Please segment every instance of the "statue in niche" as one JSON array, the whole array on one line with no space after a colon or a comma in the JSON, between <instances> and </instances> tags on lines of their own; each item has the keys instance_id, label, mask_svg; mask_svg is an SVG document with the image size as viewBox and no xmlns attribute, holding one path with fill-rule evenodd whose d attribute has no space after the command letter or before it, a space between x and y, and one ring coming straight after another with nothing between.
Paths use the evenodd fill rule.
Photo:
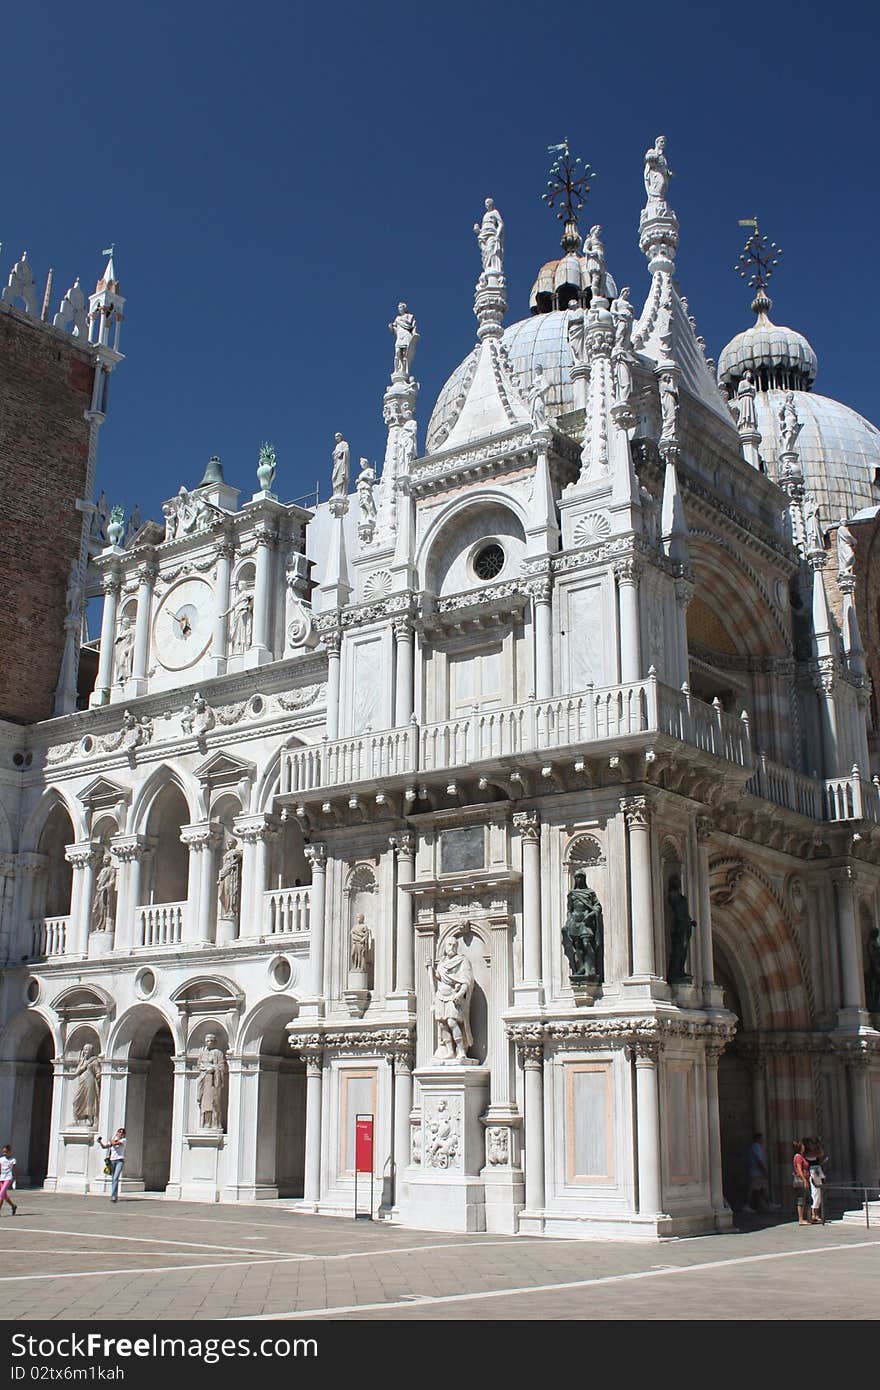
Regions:
<instances>
[{"instance_id":1,"label":"statue in niche","mask_svg":"<svg viewBox=\"0 0 880 1390\"><path fill-rule=\"evenodd\" d=\"M95 884L91 915L91 930L100 932L109 930L113 915L113 904L116 888L117 870L109 851L105 850Z\"/></svg>"},{"instance_id":2,"label":"statue in niche","mask_svg":"<svg viewBox=\"0 0 880 1390\"><path fill-rule=\"evenodd\" d=\"M433 1014L438 1024L438 1046L433 1059L439 1062L466 1061L468 1048L474 1044L470 1022L470 1006L474 983L474 973L470 960L461 953L461 937L454 932L447 936L438 960L427 962L434 984Z\"/></svg>"},{"instance_id":3,"label":"statue in niche","mask_svg":"<svg viewBox=\"0 0 880 1390\"><path fill-rule=\"evenodd\" d=\"M659 382L659 389L662 425L661 430L661 440L672 440L676 438L679 403L679 395L675 377L672 373L664 372L661 376Z\"/></svg>"},{"instance_id":4,"label":"statue in niche","mask_svg":"<svg viewBox=\"0 0 880 1390\"><path fill-rule=\"evenodd\" d=\"M127 615L122 618L119 631L114 641L116 679L119 684L125 682L132 676L135 635L135 628L133 620Z\"/></svg>"},{"instance_id":5,"label":"statue in niche","mask_svg":"<svg viewBox=\"0 0 880 1390\"><path fill-rule=\"evenodd\" d=\"M666 136L658 135L653 146L645 153L644 176L644 185L648 200L646 212L651 216L664 216L667 211L667 196L669 182L673 174L669 167L665 154Z\"/></svg>"},{"instance_id":6,"label":"statue in niche","mask_svg":"<svg viewBox=\"0 0 880 1390\"><path fill-rule=\"evenodd\" d=\"M212 1033L206 1035L204 1044L198 1055L197 1062L198 1079L197 1088L197 1099L201 1128L219 1130L222 1126L223 1097L226 1079L227 1067L225 1056L222 1050L216 1046L216 1036Z\"/></svg>"},{"instance_id":7,"label":"statue in niche","mask_svg":"<svg viewBox=\"0 0 880 1390\"><path fill-rule=\"evenodd\" d=\"M236 595L232 604L221 616L232 618L230 640L230 654L240 654L246 652L252 645L254 594L243 579L238 579L236 586Z\"/></svg>"},{"instance_id":8,"label":"statue in niche","mask_svg":"<svg viewBox=\"0 0 880 1390\"><path fill-rule=\"evenodd\" d=\"M837 572L839 578L852 578L854 574L856 548L857 542L854 534L842 517L838 524L836 535L837 563L838 567Z\"/></svg>"},{"instance_id":9,"label":"statue in niche","mask_svg":"<svg viewBox=\"0 0 880 1390\"><path fill-rule=\"evenodd\" d=\"M94 1127L97 1121L100 1099L101 1064L99 1056L95 1055L93 1044L87 1043L82 1047L73 1077L75 1084L72 1109L74 1122Z\"/></svg>"},{"instance_id":10,"label":"statue in niche","mask_svg":"<svg viewBox=\"0 0 880 1390\"><path fill-rule=\"evenodd\" d=\"M240 909L242 852L239 843L235 837L231 837L224 852L218 877L218 915L222 920L237 921Z\"/></svg>"},{"instance_id":11,"label":"statue in niche","mask_svg":"<svg viewBox=\"0 0 880 1390\"><path fill-rule=\"evenodd\" d=\"M670 942L670 951L667 974L669 983L690 983L692 978L686 969L688 955L691 939L696 923L690 915L687 897L682 893L679 875L671 875L666 898L671 911Z\"/></svg>"},{"instance_id":12,"label":"statue in niche","mask_svg":"<svg viewBox=\"0 0 880 1390\"><path fill-rule=\"evenodd\" d=\"M737 424L740 432L755 432L757 428L757 421L755 403L756 391L751 370L746 370L738 386L736 403L737 409Z\"/></svg>"},{"instance_id":13,"label":"statue in niche","mask_svg":"<svg viewBox=\"0 0 880 1390\"><path fill-rule=\"evenodd\" d=\"M482 274L481 279L484 283L489 275L500 276L503 272L504 228L503 220L491 197L485 199L485 211L480 224L475 224L473 229L478 241L482 260Z\"/></svg>"},{"instance_id":14,"label":"statue in niche","mask_svg":"<svg viewBox=\"0 0 880 1390\"><path fill-rule=\"evenodd\" d=\"M587 884L586 875L582 870L574 874L573 885L567 896L567 915L562 931L563 947L570 966L571 983L600 982L603 976L603 944L604 930L603 911L597 895Z\"/></svg>"},{"instance_id":15,"label":"statue in niche","mask_svg":"<svg viewBox=\"0 0 880 1390\"><path fill-rule=\"evenodd\" d=\"M397 476L408 474L410 470L410 466L417 453L417 422L413 416L410 407L402 404L400 410L400 417L395 449L396 457L396 472Z\"/></svg>"},{"instance_id":16,"label":"statue in niche","mask_svg":"<svg viewBox=\"0 0 880 1390\"><path fill-rule=\"evenodd\" d=\"M867 962L866 985L866 1008L873 1013L880 1013L880 929L876 926L869 931L866 947Z\"/></svg>"},{"instance_id":17,"label":"statue in niche","mask_svg":"<svg viewBox=\"0 0 880 1390\"><path fill-rule=\"evenodd\" d=\"M538 364L535 368L532 382L528 390L528 404L534 428L539 430L548 428L549 424L546 399L550 389L550 383L544 373L542 365Z\"/></svg>"},{"instance_id":18,"label":"statue in niche","mask_svg":"<svg viewBox=\"0 0 880 1390\"><path fill-rule=\"evenodd\" d=\"M349 965L351 973L366 975L368 971L370 952L372 941L371 934L363 912L359 912L354 923L351 928L349 942Z\"/></svg>"},{"instance_id":19,"label":"statue in niche","mask_svg":"<svg viewBox=\"0 0 880 1390\"><path fill-rule=\"evenodd\" d=\"M798 437L802 429L802 425L798 418L793 392L787 392L783 404L779 409L778 416L780 427L782 453L790 453L795 450Z\"/></svg>"},{"instance_id":20,"label":"statue in niche","mask_svg":"<svg viewBox=\"0 0 880 1390\"><path fill-rule=\"evenodd\" d=\"M596 223L590 230L584 242L583 251L586 272L591 290L591 300L594 305L597 298L607 298L606 270L605 249L600 237L601 226Z\"/></svg>"},{"instance_id":21,"label":"statue in niche","mask_svg":"<svg viewBox=\"0 0 880 1390\"><path fill-rule=\"evenodd\" d=\"M377 510L373 490L376 480L375 470L370 466L367 459L361 458L360 463L360 471L355 484L360 510L360 517L358 525L359 538L367 542L371 540L375 529L377 514Z\"/></svg>"},{"instance_id":22,"label":"statue in niche","mask_svg":"<svg viewBox=\"0 0 880 1390\"><path fill-rule=\"evenodd\" d=\"M629 299L630 287L625 286L611 303L610 310L614 324L614 340L612 352L612 356L621 353L629 353L632 348L632 336L634 321L634 308Z\"/></svg>"},{"instance_id":23,"label":"statue in niche","mask_svg":"<svg viewBox=\"0 0 880 1390\"><path fill-rule=\"evenodd\" d=\"M572 299L569 303L566 314L566 332L573 359L576 364L582 364L584 360L585 312L576 299Z\"/></svg>"},{"instance_id":24,"label":"statue in niche","mask_svg":"<svg viewBox=\"0 0 880 1390\"><path fill-rule=\"evenodd\" d=\"M402 302L398 304L397 316L389 325L389 329L394 335L394 362L392 376L410 379L413 361L419 336L415 316L408 311L406 303Z\"/></svg>"},{"instance_id":25,"label":"statue in niche","mask_svg":"<svg viewBox=\"0 0 880 1390\"><path fill-rule=\"evenodd\" d=\"M335 445L332 456L332 471L331 478L333 497L346 497L348 492L350 457L350 448L340 432L335 432Z\"/></svg>"},{"instance_id":26,"label":"statue in niche","mask_svg":"<svg viewBox=\"0 0 880 1390\"><path fill-rule=\"evenodd\" d=\"M804 497L803 510L807 552L819 552L824 551L824 538L820 520L818 502L814 495L808 494Z\"/></svg>"}]
</instances>

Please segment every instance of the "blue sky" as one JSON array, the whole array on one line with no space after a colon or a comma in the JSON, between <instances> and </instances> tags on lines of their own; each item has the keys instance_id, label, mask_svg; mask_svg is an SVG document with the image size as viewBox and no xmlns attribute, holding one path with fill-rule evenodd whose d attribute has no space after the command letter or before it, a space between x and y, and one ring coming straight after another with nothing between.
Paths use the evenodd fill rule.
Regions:
<instances>
[{"instance_id":1,"label":"blue sky","mask_svg":"<svg viewBox=\"0 0 880 1390\"><path fill-rule=\"evenodd\" d=\"M876 97L877 10L860 3L739 8L670 3L559 7L509 0L312 5L298 3L54 4L31 0L4 18L4 173L0 225L2 274L25 247L39 282L53 265L57 300L77 273L91 289L111 240L127 303L122 350L100 448L99 481L111 499L158 516L161 499L198 480L208 456L220 453L229 479L251 493L260 442L273 440L280 458L276 489L288 499L328 482L334 430L343 430L354 455L383 456L381 401L393 357L387 325L402 297L419 318L420 444L438 388L474 342L473 284L480 264L471 227L489 193L506 217L509 322L525 316L533 274L558 246L559 226L540 201L549 161L545 147L564 138L599 172L586 214L603 225L610 270L642 302L648 275L637 245L643 153L658 132L666 133L682 236L678 277L712 354L751 320L748 291L732 272L744 236L736 220L753 214L786 252L771 286L775 320L805 331L820 356L818 388L879 421L875 357L877 212Z\"/></svg>"}]
</instances>

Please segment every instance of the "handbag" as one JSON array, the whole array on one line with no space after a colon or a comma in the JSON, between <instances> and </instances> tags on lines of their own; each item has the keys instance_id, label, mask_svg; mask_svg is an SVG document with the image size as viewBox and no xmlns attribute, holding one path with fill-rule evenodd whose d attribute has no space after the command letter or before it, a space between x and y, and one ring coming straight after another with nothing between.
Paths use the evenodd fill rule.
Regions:
<instances>
[{"instance_id":1,"label":"handbag","mask_svg":"<svg viewBox=\"0 0 880 1390\"><path fill-rule=\"evenodd\" d=\"M111 1162L109 1156L105 1158L103 1171L106 1176L111 1176L112 1172Z\"/></svg>"}]
</instances>

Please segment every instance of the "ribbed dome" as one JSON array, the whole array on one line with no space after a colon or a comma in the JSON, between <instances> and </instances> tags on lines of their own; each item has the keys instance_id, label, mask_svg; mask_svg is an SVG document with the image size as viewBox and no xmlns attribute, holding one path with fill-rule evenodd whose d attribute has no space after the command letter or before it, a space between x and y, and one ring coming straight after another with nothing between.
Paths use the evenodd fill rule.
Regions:
<instances>
[{"instance_id":1,"label":"ribbed dome","mask_svg":"<svg viewBox=\"0 0 880 1390\"><path fill-rule=\"evenodd\" d=\"M583 306L589 303L589 276L586 270L586 259L573 251L569 251L560 258L549 261L542 266L532 287L529 302L531 314L544 314L553 310L566 310L572 299L577 299ZM609 295L613 298L617 293L617 286L606 269L606 282Z\"/></svg>"},{"instance_id":2,"label":"ribbed dome","mask_svg":"<svg viewBox=\"0 0 880 1390\"><path fill-rule=\"evenodd\" d=\"M768 317L770 301L765 298L754 302L768 307L759 309L755 325L733 338L721 352L718 364L718 380L721 385L735 389L746 370L750 370L758 389L806 390L815 379L818 368L817 357L811 345L803 335L788 327L774 325Z\"/></svg>"},{"instance_id":3,"label":"ribbed dome","mask_svg":"<svg viewBox=\"0 0 880 1390\"><path fill-rule=\"evenodd\" d=\"M506 327L501 341L509 356L511 369L525 393L533 380L535 366L541 365L550 387L547 397L548 413L554 422L575 409L574 385L570 378L573 360L567 337L567 316L565 312L553 311L539 314ZM478 352L476 347L450 376L441 390L429 422L425 449L430 452L441 447L461 408Z\"/></svg>"},{"instance_id":4,"label":"ribbed dome","mask_svg":"<svg viewBox=\"0 0 880 1390\"><path fill-rule=\"evenodd\" d=\"M880 489L874 484L880 469L880 430L848 406L812 392L796 391L794 395L795 408L802 427L796 442L808 492L812 492L819 502L822 521L827 527L867 506L876 506L880 500ZM771 389L767 392L759 391L755 398L758 429L762 436L760 451L772 476L776 477L781 446L779 412L787 395L784 390Z\"/></svg>"}]
</instances>

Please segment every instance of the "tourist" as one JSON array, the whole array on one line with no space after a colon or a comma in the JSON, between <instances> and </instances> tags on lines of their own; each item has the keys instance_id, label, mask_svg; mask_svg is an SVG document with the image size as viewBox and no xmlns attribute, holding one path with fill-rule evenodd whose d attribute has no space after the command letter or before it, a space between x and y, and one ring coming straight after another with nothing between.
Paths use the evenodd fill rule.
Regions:
<instances>
[{"instance_id":1,"label":"tourist","mask_svg":"<svg viewBox=\"0 0 880 1390\"><path fill-rule=\"evenodd\" d=\"M811 1200L810 1224L824 1224L824 1188L826 1177L823 1165L826 1158L818 1138L813 1137L805 1146L805 1157L809 1167L809 1180Z\"/></svg>"},{"instance_id":2,"label":"tourist","mask_svg":"<svg viewBox=\"0 0 880 1390\"><path fill-rule=\"evenodd\" d=\"M769 1206L768 1172L763 1144L763 1133L755 1133L748 1154L746 1206L755 1211L766 1210Z\"/></svg>"},{"instance_id":3,"label":"tourist","mask_svg":"<svg viewBox=\"0 0 880 1390\"><path fill-rule=\"evenodd\" d=\"M97 1143L108 1152L108 1159L111 1169L111 1202L117 1202L120 1180L123 1167L126 1143L126 1132L124 1128L120 1127L110 1142L106 1143L98 1136Z\"/></svg>"},{"instance_id":4,"label":"tourist","mask_svg":"<svg viewBox=\"0 0 880 1390\"><path fill-rule=\"evenodd\" d=\"M809 1225L810 1221L805 1214L805 1210L808 1205L810 1193L810 1168L805 1155L805 1140L795 1141L795 1151L793 1159L793 1181L798 1217L798 1225Z\"/></svg>"},{"instance_id":5,"label":"tourist","mask_svg":"<svg viewBox=\"0 0 880 1390\"><path fill-rule=\"evenodd\" d=\"M4 1201L8 1202L12 1209L12 1216L17 1215L17 1206L9 1195L10 1188L14 1186L16 1161L12 1154L11 1145L5 1144L0 1151L0 1213L2 1213L2 1206Z\"/></svg>"}]
</instances>

